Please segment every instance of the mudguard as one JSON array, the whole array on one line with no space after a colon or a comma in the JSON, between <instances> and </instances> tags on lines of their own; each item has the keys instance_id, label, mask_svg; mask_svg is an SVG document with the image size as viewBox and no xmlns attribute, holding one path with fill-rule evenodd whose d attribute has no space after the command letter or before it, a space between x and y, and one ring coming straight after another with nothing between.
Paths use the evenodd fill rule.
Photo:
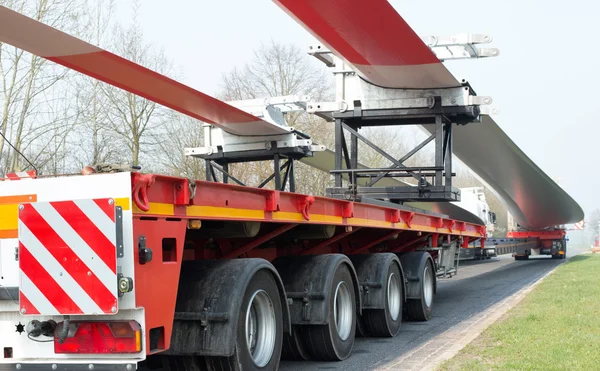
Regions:
<instances>
[{"instance_id":1,"label":"mudguard","mask_svg":"<svg viewBox=\"0 0 600 371\"><path fill-rule=\"evenodd\" d=\"M363 309L384 309L386 300L387 278L388 267L394 262L398 264L400 271L402 285L405 281L405 278L401 262L395 254L391 253L377 253L379 254L350 255L350 259L354 264L357 274L359 282ZM406 300L406 284L403 293L403 300Z\"/></svg>"},{"instance_id":2,"label":"mudguard","mask_svg":"<svg viewBox=\"0 0 600 371\"><path fill-rule=\"evenodd\" d=\"M406 299L420 299L422 290L422 284L423 278L422 276L425 265L427 261L431 261L431 268L433 269L434 289L434 293L437 293L437 278L435 272L435 265L432 257L428 252L421 251L415 252L398 253L398 254L405 277L407 281L406 290Z\"/></svg>"},{"instance_id":3,"label":"mudguard","mask_svg":"<svg viewBox=\"0 0 600 371\"><path fill-rule=\"evenodd\" d=\"M283 284L279 275L271 263L263 259L253 258L251 259L184 261L182 265L175 312L175 318L170 349L163 354L179 355L222 356L228 357L233 355L236 342L238 320L244 293L252 277L259 271L264 269L272 272L279 289L282 304L284 332L291 332L290 316Z\"/></svg>"},{"instance_id":4,"label":"mudguard","mask_svg":"<svg viewBox=\"0 0 600 371\"><path fill-rule=\"evenodd\" d=\"M323 255L282 257L272 262L280 273L290 305L290 316L292 325L323 325L328 323L329 309L330 289L336 269L343 264L347 265L354 281L355 293L357 299L357 314L360 314L362 305L360 296L357 276L353 264L347 256L340 254L327 254Z\"/></svg>"}]
</instances>

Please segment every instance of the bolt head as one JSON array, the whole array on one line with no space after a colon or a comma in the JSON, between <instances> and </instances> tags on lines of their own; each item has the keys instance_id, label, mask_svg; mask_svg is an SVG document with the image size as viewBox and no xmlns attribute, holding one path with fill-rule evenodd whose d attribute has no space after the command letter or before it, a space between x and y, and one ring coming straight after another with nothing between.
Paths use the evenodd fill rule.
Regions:
<instances>
[{"instance_id":1,"label":"bolt head","mask_svg":"<svg viewBox=\"0 0 600 371\"><path fill-rule=\"evenodd\" d=\"M88 368L91 370L95 369L94 368L94 365L93 364L89 364Z\"/></svg>"},{"instance_id":2,"label":"bolt head","mask_svg":"<svg viewBox=\"0 0 600 371\"><path fill-rule=\"evenodd\" d=\"M111 205L115 204L114 203L114 201L112 198L108 200L108 204Z\"/></svg>"},{"instance_id":3,"label":"bolt head","mask_svg":"<svg viewBox=\"0 0 600 371\"><path fill-rule=\"evenodd\" d=\"M89 276L91 276L92 275L91 271L88 271L87 274Z\"/></svg>"},{"instance_id":4,"label":"bolt head","mask_svg":"<svg viewBox=\"0 0 600 371\"><path fill-rule=\"evenodd\" d=\"M57 365L56 364L52 364L52 369L55 370L57 369Z\"/></svg>"},{"instance_id":5,"label":"bolt head","mask_svg":"<svg viewBox=\"0 0 600 371\"><path fill-rule=\"evenodd\" d=\"M16 369L21 369L22 365L21 367L21 364L17 364L16 367Z\"/></svg>"},{"instance_id":6,"label":"bolt head","mask_svg":"<svg viewBox=\"0 0 600 371\"><path fill-rule=\"evenodd\" d=\"M22 308L20 312L23 314L27 313L26 312L26 309L24 308Z\"/></svg>"},{"instance_id":7,"label":"bolt head","mask_svg":"<svg viewBox=\"0 0 600 371\"><path fill-rule=\"evenodd\" d=\"M24 210L24 205L20 204L22 205L19 205L19 210Z\"/></svg>"},{"instance_id":8,"label":"bolt head","mask_svg":"<svg viewBox=\"0 0 600 371\"><path fill-rule=\"evenodd\" d=\"M117 308L113 306L111 309L112 314L113 313L116 313L117 312Z\"/></svg>"},{"instance_id":9,"label":"bolt head","mask_svg":"<svg viewBox=\"0 0 600 371\"><path fill-rule=\"evenodd\" d=\"M120 291L124 293L127 292L131 291L130 282L131 281L127 278L124 277L119 280L119 287Z\"/></svg>"},{"instance_id":10,"label":"bolt head","mask_svg":"<svg viewBox=\"0 0 600 371\"><path fill-rule=\"evenodd\" d=\"M126 367L127 370L131 370L132 369L132 365L131 364L127 364Z\"/></svg>"}]
</instances>

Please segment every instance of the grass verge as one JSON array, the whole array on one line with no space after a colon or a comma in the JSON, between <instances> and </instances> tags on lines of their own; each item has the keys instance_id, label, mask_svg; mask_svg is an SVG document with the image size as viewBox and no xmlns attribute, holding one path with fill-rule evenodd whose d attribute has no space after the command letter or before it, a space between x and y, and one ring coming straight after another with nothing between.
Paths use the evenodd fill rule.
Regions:
<instances>
[{"instance_id":1,"label":"grass verge","mask_svg":"<svg viewBox=\"0 0 600 371\"><path fill-rule=\"evenodd\" d=\"M505 370L509 369L528 370L591 370L600 368L600 255L585 254L573 257L542 282L514 308L509 311L496 323L488 328L477 338L463 349L453 358L440 365L439 370Z\"/></svg>"}]
</instances>

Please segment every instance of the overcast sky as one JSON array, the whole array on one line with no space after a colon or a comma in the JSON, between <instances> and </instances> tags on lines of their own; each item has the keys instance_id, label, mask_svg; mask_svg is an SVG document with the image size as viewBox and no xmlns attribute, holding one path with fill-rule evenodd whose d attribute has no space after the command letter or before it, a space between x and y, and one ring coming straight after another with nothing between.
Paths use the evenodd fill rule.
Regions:
<instances>
[{"instance_id":1,"label":"overcast sky","mask_svg":"<svg viewBox=\"0 0 600 371\"><path fill-rule=\"evenodd\" d=\"M495 119L499 125L529 157L576 199L588 214L600 204L600 149L597 144L600 136L596 111L600 78L596 68L599 56L595 46L600 29L599 22L600 6L597 1L587 0L556 1L550 0L430 0L426 1L392 0L392 4L419 35L448 35L462 32L485 33L494 37L492 46L500 49L501 55L494 59L446 62L447 67L457 76L468 79L479 95L490 95L501 112ZM216 92L222 73L249 61L255 48L270 40L293 43L303 48L316 41L270 0L233 0L211 1L171 0L168 7L164 0L144 0L139 19L147 40L164 49L184 76L182 82L211 95ZM119 0L118 19L125 23L130 16L131 0Z\"/></svg>"}]
</instances>

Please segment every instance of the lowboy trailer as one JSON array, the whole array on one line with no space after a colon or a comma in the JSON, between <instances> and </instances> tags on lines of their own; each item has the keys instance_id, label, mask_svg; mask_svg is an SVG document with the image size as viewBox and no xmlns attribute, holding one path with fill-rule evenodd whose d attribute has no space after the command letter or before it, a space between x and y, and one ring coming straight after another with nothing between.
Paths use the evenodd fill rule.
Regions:
<instances>
[{"instance_id":1,"label":"lowboy trailer","mask_svg":"<svg viewBox=\"0 0 600 371\"><path fill-rule=\"evenodd\" d=\"M476 239L485 238L485 227L408 209L278 191L134 172L116 173L43 178L2 182L0 203L2 210L1 233L0 344L4 352L0 369L135 369L138 363L155 354L204 356L209 365L229 368L277 365L280 357L340 360L350 356L357 327L364 336L396 336L402 319L427 320L431 316L437 277L455 273L457 249Z\"/></svg>"}]
</instances>

